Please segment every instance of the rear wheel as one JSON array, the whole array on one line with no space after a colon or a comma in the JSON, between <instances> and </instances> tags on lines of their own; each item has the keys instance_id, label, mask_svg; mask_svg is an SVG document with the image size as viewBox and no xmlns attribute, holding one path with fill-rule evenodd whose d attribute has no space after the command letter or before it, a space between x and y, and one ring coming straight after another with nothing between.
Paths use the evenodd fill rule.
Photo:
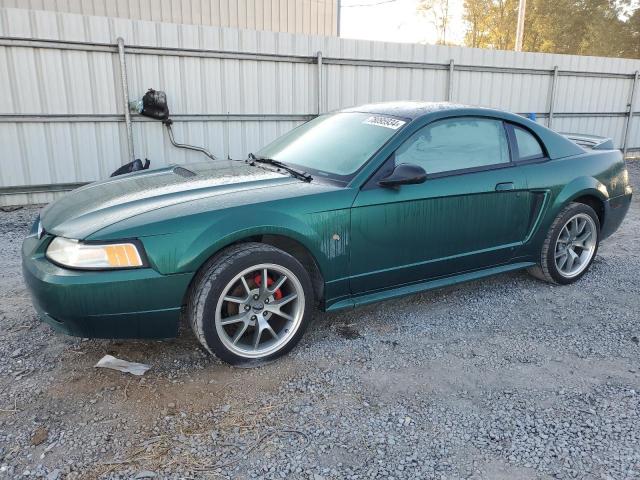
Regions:
<instances>
[{"instance_id":1,"label":"rear wheel","mask_svg":"<svg viewBox=\"0 0 640 480\"><path fill-rule=\"evenodd\" d=\"M541 250L540 264L532 268L528 271L537 278L553 283L562 284L569 284L575 282L584 275L590 266L598 250L600 235L600 225L598 217L594 210L588 205L577 203L571 203L560 212L552 224Z\"/></svg>"},{"instance_id":2,"label":"rear wheel","mask_svg":"<svg viewBox=\"0 0 640 480\"><path fill-rule=\"evenodd\" d=\"M215 257L203 269L194 283L188 307L192 328L203 346L223 360L234 365L244 364L249 366L276 358L288 352L297 344L310 322L313 293L310 278L303 266L293 257L285 252L265 244L247 243L232 247Z\"/></svg>"}]
</instances>

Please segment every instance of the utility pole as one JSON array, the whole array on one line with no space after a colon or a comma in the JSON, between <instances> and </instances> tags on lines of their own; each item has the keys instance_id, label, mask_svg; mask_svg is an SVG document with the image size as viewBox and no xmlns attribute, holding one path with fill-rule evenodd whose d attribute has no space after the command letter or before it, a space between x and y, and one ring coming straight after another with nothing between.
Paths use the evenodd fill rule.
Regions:
<instances>
[{"instance_id":1,"label":"utility pole","mask_svg":"<svg viewBox=\"0 0 640 480\"><path fill-rule=\"evenodd\" d=\"M519 0L518 16L517 25L515 45L515 51L522 51L523 37L526 6L526 0Z\"/></svg>"}]
</instances>

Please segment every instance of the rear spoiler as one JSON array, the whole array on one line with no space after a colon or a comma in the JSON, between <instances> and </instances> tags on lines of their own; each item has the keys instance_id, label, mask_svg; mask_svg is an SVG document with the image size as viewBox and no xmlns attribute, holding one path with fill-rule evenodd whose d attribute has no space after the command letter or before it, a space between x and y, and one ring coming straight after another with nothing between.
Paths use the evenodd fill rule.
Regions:
<instances>
[{"instance_id":1,"label":"rear spoiler","mask_svg":"<svg viewBox=\"0 0 640 480\"><path fill-rule=\"evenodd\" d=\"M559 133L581 147L594 150L614 150L615 148L613 141L611 138L583 134L569 133Z\"/></svg>"}]
</instances>

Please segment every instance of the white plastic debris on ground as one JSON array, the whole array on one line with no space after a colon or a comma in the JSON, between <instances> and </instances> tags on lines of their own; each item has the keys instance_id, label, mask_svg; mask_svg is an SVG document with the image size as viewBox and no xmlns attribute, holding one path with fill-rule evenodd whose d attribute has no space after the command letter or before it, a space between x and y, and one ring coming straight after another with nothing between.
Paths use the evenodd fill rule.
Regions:
<instances>
[{"instance_id":1,"label":"white plastic debris on ground","mask_svg":"<svg viewBox=\"0 0 640 480\"><path fill-rule=\"evenodd\" d=\"M146 371L150 369L150 366L142 363L130 362L115 357L110 355L106 355L99 360L95 367L112 369L139 376L143 375Z\"/></svg>"}]
</instances>

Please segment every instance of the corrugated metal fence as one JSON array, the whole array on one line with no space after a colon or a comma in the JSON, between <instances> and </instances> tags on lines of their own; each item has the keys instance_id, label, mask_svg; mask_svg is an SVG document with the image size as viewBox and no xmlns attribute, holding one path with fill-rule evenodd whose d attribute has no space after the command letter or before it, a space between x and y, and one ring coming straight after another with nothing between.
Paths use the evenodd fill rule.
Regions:
<instances>
[{"instance_id":1,"label":"corrugated metal fence","mask_svg":"<svg viewBox=\"0 0 640 480\"><path fill-rule=\"evenodd\" d=\"M398 99L445 100L501 108L521 113L535 112L540 121L558 130L598 134L613 137L617 145L640 150L640 87L638 80L640 61L634 60L507 52L464 48L383 43L211 27L161 23L17 9L0 9L0 162L0 204L48 202L61 190L104 177L128 159L127 140L116 38L124 38L130 98L140 98L150 86L167 91L177 140L206 147L218 156L242 157L317 113L363 103ZM136 157L149 157L155 166L205 158L172 147L161 124L133 115L133 137Z\"/></svg>"},{"instance_id":2,"label":"corrugated metal fence","mask_svg":"<svg viewBox=\"0 0 640 480\"><path fill-rule=\"evenodd\" d=\"M337 0L331 0L0 0L0 8L21 8L132 19L185 24L205 25L319 35L337 35Z\"/></svg>"}]
</instances>

